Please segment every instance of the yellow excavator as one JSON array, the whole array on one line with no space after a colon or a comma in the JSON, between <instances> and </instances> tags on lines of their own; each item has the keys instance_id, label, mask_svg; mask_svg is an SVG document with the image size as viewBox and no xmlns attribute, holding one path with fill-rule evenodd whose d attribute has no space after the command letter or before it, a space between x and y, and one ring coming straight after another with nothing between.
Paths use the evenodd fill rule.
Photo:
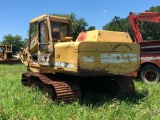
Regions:
<instances>
[{"instance_id":1,"label":"yellow excavator","mask_svg":"<svg viewBox=\"0 0 160 120\"><path fill-rule=\"evenodd\" d=\"M128 33L124 32L108 31L102 30L84 31L79 34L75 42L72 40L71 33L71 23L69 18L65 17L53 16L47 14L35 18L30 21L28 46L25 48L21 54L21 60L23 64L27 66L27 72L22 74L22 84L26 86L30 86L35 84L47 92L50 97L54 100L61 101L69 101L81 98L81 90L83 85L89 87L93 87L93 85L95 90L99 87L115 91L116 92L124 94L129 94L134 93L135 89L134 83L129 75L135 71L139 70L140 62L140 48L139 44L133 43Z\"/></svg>"},{"instance_id":2,"label":"yellow excavator","mask_svg":"<svg viewBox=\"0 0 160 120\"><path fill-rule=\"evenodd\" d=\"M9 64L22 63L19 61L21 60L17 58L13 58L12 53L12 45L10 44L0 44L0 64Z\"/></svg>"}]
</instances>

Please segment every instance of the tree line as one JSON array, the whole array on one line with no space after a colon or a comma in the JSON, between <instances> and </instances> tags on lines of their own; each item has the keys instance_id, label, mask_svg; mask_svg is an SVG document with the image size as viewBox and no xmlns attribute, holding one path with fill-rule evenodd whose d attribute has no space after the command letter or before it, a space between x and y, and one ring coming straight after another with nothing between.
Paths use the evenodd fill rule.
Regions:
<instances>
[{"instance_id":1,"label":"tree line","mask_svg":"<svg viewBox=\"0 0 160 120\"><path fill-rule=\"evenodd\" d=\"M128 16L125 18L121 18L117 16L115 16L110 22L103 26L103 30L118 31L124 32L128 32L130 35L133 41L134 37L133 39L133 34L131 26L129 19L129 16ZM150 22L143 21L139 21L140 30L142 35L143 40L160 40L160 23ZM150 7L150 9L145 11L146 12L160 12L160 6L155 6L157 7Z\"/></svg>"},{"instance_id":2,"label":"tree line","mask_svg":"<svg viewBox=\"0 0 160 120\"><path fill-rule=\"evenodd\" d=\"M128 32L130 35L133 40L133 33L131 27L131 25L129 21L129 16L128 16L125 18L121 18L117 16L115 16L110 22L105 24L102 28L102 30L117 31L124 32ZM90 30L94 30L96 29L95 26L89 26L87 22L86 22L84 18L77 18L75 14L73 13L69 14L54 14L56 13L50 15L65 16L69 17L72 23L72 34L73 40L76 40L77 37L80 32L85 29L85 30L90 31ZM154 23L142 21L140 21L140 28L143 40L160 40L160 24L158 23ZM3 36L1 44L12 44L14 54L18 51L23 47L27 45L28 38L21 39L23 38L19 35L13 36L10 34ZM150 7L150 9L145 11L149 12L147 11L154 12L160 12L160 6L155 6L157 7Z\"/></svg>"}]
</instances>

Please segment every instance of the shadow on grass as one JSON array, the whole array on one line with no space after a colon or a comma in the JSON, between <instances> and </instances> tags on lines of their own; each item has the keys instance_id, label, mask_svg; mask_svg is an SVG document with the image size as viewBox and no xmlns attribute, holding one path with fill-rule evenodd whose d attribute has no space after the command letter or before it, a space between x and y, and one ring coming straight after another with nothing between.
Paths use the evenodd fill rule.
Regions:
<instances>
[{"instance_id":1,"label":"shadow on grass","mask_svg":"<svg viewBox=\"0 0 160 120\"><path fill-rule=\"evenodd\" d=\"M111 103L116 100L117 101L123 101L127 103L125 104L138 104L138 102L143 100L148 94L148 89L144 88L140 91L136 90L134 94L133 93L131 94L126 95L116 94L117 92L118 87L117 82L116 84L114 80L111 80L106 82L105 80L100 82L96 80L94 82L93 80L91 81L85 82L85 84L81 84L80 89L81 87L82 98L78 101L80 105L93 106L94 108L94 106L98 107L99 106L104 106L102 105ZM48 95L50 96L47 96L51 99L52 98L49 93ZM70 101L65 104L69 104L73 102ZM43 91L44 89L41 90L45 93L47 92ZM60 103L58 102L56 103L58 103L57 105ZM37 89L42 89L40 88L39 88Z\"/></svg>"},{"instance_id":2,"label":"shadow on grass","mask_svg":"<svg viewBox=\"0 0 160 120\"><path fill-rule=\"evenodd\" d=\"M140 91L137 91L136 89L135 93L130 94L126 95L116 94L115 91L111 91L113 92L107 90L101 89L82 89L81 94L82 92L82 97L79 101L78 99L78 104L82 106L84 105L87 106L94 108L101 107L99 106L104 106L106 104L111 104L116 101L120 101L118 102L124 101L127 105L134 104L139 104L139 101L143 101L144 99L148 94L148 89L144 89ZM52 100L53 101L55 105L71 104L74 102L72 101L64 102L60 102ZM42 91L45 95L46 92L41 89L42 88L37 87L37 90L41 90L41 93ZM46 96L50 99L52 98L50 96Z\"/></svg>"},{"instance_id":3,"label":"shadow on grass","mask_svg":"<svg viewBox=\"0 0 160 120\"><path fill-rule=\"evenodd\" d=\"M125 104L138 104L138 102L144 99L148 94L148 90L145 90L141 92L135 91L136 92L131 94L125 95L118 94L105 92L99 91L82 91L82 98L83 99L79 100L79 104L81 105L85 105L95 107L95 106L97 107L102 106L107 103L107 104L111 103L116 100L119 101L123 101L127 103Z\"/></svg>"}]
</instances>

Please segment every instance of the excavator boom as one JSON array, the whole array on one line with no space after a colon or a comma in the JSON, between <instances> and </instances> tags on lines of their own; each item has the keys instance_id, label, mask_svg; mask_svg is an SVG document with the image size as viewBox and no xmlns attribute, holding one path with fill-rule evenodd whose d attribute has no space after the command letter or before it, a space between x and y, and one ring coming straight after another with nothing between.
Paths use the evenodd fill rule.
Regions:
<instances>
[{"instance_id":1,"label":"excavator boom","mask_svg":"<svg viewBox=\"0 0 160 120\"><path fill-rule=\"evenodd\" d=\"M160 21L160 13L158 12L143 12L139 14L135 14L132 12L130 12L129 17L130 22L132 27L132 29L134 36L134 41L137 42L143 42L143 41L139 25L139 21L142 21L155 22L159 23Z\"/></svg>"},{"instance_id":2,"label":"excavator boom","mask_svg":"<svg viewBox=\"0 0 160 120\"><path fill-rule=\"evenodd\" d=\"M141 67L137 73L136 73L138 78L140 77L141 80L147 83L158 82L160 81L159 75L160 73L160 40L157 40L158 36L159 36L159 32L157 32L153 31L152 35L153 37L155 33L157 37L156 40L143 40L142 37L140 30L139 21L144 21L149 22L160 23L160 12L143 12L139 14L135 14L131 12L130 11L129 18L132 27L132 31L133 31L135 42L139 43L141 47ZM148 30L147 28L146 32ZM156 25L158 25L157 23ZM150 30L152 30L151 28Z\"/></svg>"}]
</instances>

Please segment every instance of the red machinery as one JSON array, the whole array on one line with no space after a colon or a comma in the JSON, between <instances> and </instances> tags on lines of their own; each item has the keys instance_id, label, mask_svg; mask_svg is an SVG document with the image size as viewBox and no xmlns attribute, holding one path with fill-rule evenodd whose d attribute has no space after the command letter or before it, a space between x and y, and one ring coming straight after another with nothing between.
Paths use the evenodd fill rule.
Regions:
<instances>
[{"instance_id":1,"label":"red machinery","mask_svg":"<svg viewBox=\"0 0 160 120\"><path fill-rule=\"evenodd\" d=\"M146 41L143 40L142 37L139 25L139 21L158 22L160 23L160 13L158 12L143 12L139 14L135 14L131 12L130 11L129 18L130 22L132 27L132 29L134 36L134 41L139 43L141 47L141 68L139 72L137 74L143 81L148 83L155 82L159 82L160 80L160 40L156 40Z\"/></svg>"}]
</instances>

